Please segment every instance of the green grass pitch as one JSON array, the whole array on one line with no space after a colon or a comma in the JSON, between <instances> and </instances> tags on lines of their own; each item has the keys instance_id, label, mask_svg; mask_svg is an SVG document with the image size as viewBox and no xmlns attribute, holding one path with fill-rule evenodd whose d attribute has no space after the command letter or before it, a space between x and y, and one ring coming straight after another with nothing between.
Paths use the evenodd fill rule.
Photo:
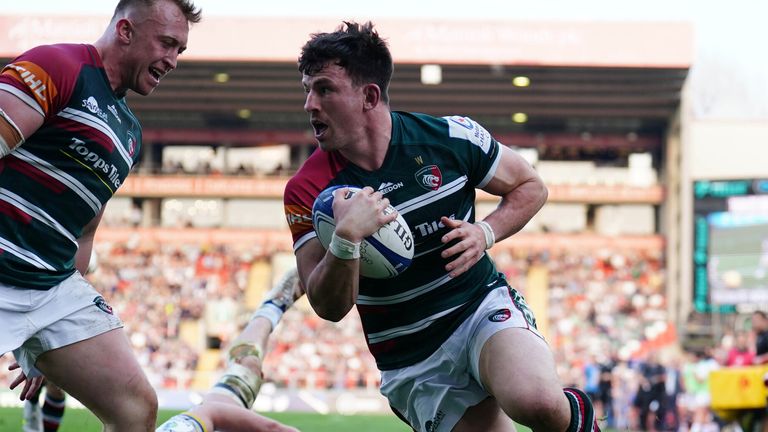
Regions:
<instances>
[{"instance_id":1,"label":"green grass pitch","mask_svg":"<svg viewBox=\"0 0 768 432\"><path fill-rule=\"evenodd\" d=\"M351 416L335 415L326 415L307 413L266 413L267 416L295 427L306 432L358 432L362 431L381 432L410 432L410 428L407 427L393 415L357 415ZM89 411L81 409L67 409L59 432L96 432L101 431L101 424ZM18 408L0 408L0 432L17 432L21 430L22 409ZM159 422L164 421L178 412L161 410L159 414ZM531 432L526 428L518 426L518 432Z\"/></svg>"},{"instance_id":2,"label":"green grass pitch","mask_svg":"<svg viewBox=\"0 0 768 432\"><path fill-rule=\"evenodd\" d=\"M413 432L393 415L359 415L349 416L334 414L329 415L290 412L286 413L268 413L264 415L295 427L304 432ZM67 408L61 427L59 432L101 432L101 423L88 410ZM0 432L17 432L21 430L22 408L4 408L0 407ZM158 423L162 423L179 411L160 410ZM528 428L518 425L517 432L532 432ZM612 429L602 429L606 432L620 432Z\"/></svg>"}]
</instances>

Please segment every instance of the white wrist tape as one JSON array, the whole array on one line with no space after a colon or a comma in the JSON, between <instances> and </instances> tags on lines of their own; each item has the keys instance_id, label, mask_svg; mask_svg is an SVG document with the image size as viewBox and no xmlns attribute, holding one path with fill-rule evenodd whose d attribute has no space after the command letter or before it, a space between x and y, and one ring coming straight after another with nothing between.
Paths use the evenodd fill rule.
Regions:
<instances>
[{"instance_id":1,"label":"white wrist tape","mask_svg":"<svg viewBox=\"0 0 768 432\"><path fill-rule=\"evenodd\" d=\"M211 393L227 395L247 409L252 407L262 383L262 378L258 375L246 367L236 363L232 363L211 390Z\"/></svg>"},{"instance_id":2,"label":"white wrist tape","mask_svg":"<svg viewBox=\"0 0 768 432\"><path fill-rule=\"evenodd\" d=\"M483 221L479 221L474 224L479 226L483 231L485 239L486 245L486 249L490 249L495 243L495 234L491 226L487 222Z\"/></svg>"},{"instance_id":3,"label":"white wrist tape","mask_svg":"<svg viewBox=\"0 0 768 432\"><path fill-rule=\"evenodd\" d=\"M241 342L231 347L228 351L227 358L228 368L211 391L213 393L227 395L247 408L251 408L258 393L263 380L260 374L238 363L244 357L252 356L262 359L262 354L260 349L255 343L249 342Z\"/></svg>"},{"instance_id":4,"label":"white wrist tape","mask_svg":"<svg viewBox=\"0 0 768 432\"><path fill-rule=\"evenodd\" d=\"M340 259L347 260L360 258L360 243L353 242L337 236L335 232L332 235L328 250L335 256Z\"/></svg>"},{"instance_id":5,"label":"white wrist tape","mask_svg":"<svg viewBox=\"0 0 768 432\"><path fill-rule=\"evenodd\" d=\"M250 319L251 320L257 317L262 317L270 321L273 330L276 328L284 313L282 309L276 305L272 303L264 303L253 313Z\"/></svg>"},{"instance_id":6,"label":"white wrist tape","mask_svg":"<svg viewBox=\"0 0 768 432\"><path fill-rule=\"evenodd\" d=\"M5 156L25 141L22 133L18 127L6 113L0 108L0 158Z\"/></svg>"},{"instance_id":7,"label":"white wrist tape","mask_svg":"<svg viewBox=\"0 0 768 432\"><path fill-rule=\"evenodd\" d=\"M245 357L250 356L256 357L260 359L262 358L261 350L255 343L251 342L241 342L231 347L228 351L228 359L227 357L228 364L236 363L239 360Z\"/></svg>"}]
</instances>

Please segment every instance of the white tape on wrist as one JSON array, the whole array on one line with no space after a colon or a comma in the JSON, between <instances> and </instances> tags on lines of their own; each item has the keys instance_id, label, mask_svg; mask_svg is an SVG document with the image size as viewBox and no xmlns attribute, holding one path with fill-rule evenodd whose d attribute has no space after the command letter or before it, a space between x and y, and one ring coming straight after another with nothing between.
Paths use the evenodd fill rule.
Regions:
<instances>
[{"instance_id":1,"label":"white tape on wrist","mask_svg":"<svg viewBox=\"0 0 768 432\"><path fill-rule=\"evenodd\" d=\"M483 230L486 244L486 249L490 249L495 243L495 234L491 226L487 222L483 221L479 221L475 223Z\"/></svg>"},{"instance_id":2,"label":"white tape on wrist","mask_svg":"<svg viewBox=\"0 0 768 432\"><path fill-rule=\"evenodd\" d=\"M11 149L7 144L4 139L0 136L0 158L4 157L9 154L10 154L11 150Z\"/></svg>"},{"instance_id":3,"label":"white tape on wrist","mask_svg":"<svg viewBox=\"0 0 768 432\"><path fill-rule=\"evenodd\" d=\"M347 260L360 258L360 243L353 242L337 236L335 232L332 235L328 250L335 256L340 259Z\"/></svg>"},{"instance_id":4,"label":"white tape on wrist","mask_svg":"<svg viewBox=\"0 0 768 432\"><path fill-rule=\"evenodd\" d=\"M0 158L1 158L7 155L15 148L21 145L25 140L21 131L9 116L0 108Z\"/></svg>"},{"instance_id":5,"label":"white tape on wrist","mask_svg":"<svg viewBox=\"0 0 768 432\"><path fill-rule=\"evenodd\" d=\"M240 342L228 349L228 364L232 364L245 357L249 356L253 356L262 359L262 353L260 348L253 342Z\"/></svg>"},{"instance_id":6,"label":"white tape on wrist","mask_svg":"<svg viewBox=\"0 0 768 432\"><path fill-rule=\"evenodd\" d=\"M236 363L232 363L211 390L211 393L222 394L227 395L247 409L252 407L262 383L262 378L258 375L246 367Z\"/></svg>"},{"instance_id":7,"label":"white tape on wrist","mask_svg":"<svg viewBox=\"0 0 768 432\"><path fill-rule=\"evenodd\" d=\"M270 321L273 330L275 329L283 316L284 312L281 308L276 305L272 303L264 303L253 313L250 319L251 321L257 317L262 317Z\"/></svg>"}]
</instances>

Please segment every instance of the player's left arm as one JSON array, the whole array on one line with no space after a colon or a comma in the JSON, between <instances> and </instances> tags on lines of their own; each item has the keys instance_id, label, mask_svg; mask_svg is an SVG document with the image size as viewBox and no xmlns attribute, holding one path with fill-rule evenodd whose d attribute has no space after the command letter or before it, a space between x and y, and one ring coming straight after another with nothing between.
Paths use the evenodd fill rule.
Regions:
<instances>
[{"instance_id":1,"label":"player's left arm","mask_svg":"<svg viewBox=\"0 0 768 432\"><path fill-rule=\"evenodd\" d=\"M442 238L443 244L459 239L455 245L443 251L442 256L446 258L459 255L445 266L451 277L456 277L470 268L479 261L486 249L490 248L494 243L504 239L520 231L541 208L547 200L548 192L540 176L521 155L501 144L500 148L501 154L499 164L492 178L482 189L487 192L501 197L498 207L483 220L473 224L445 217L441 220L443 224L452 229Z\"/></svg>"},{"instance_id":2,"label":"player's left arm","mask_svg":"<svg viewBox=\"0 0 768 432\"><path fill-rule=\"evenodd\" d=\"M83 275L87 274L87 272L92 253L94 237L103 215L106 205L105 205L97 215L85 226L81 235L77 240L78 245L78 249L75 256L75 268Z\"/></svg>"},{"instance_id":3,"label":"player's left arm","mask_svg":"<svg viewBox=\"0 0 768 432\"><path fill-rule=\"evenodd\" d=\"M42 45L27 51L0 69L0 159L20 146L44 124L45 119L54 115L66 106L75 87L77 74L80 64L68 51L51 45Z\"/></svg>"},{"instance_id":4,"label":"player's left arm","mask_svg":"<svg viewBox=\"0 0 768 432\"><path fill-rule=\"evenodd\" d=\"M548 191L542 179L531 165L521 156L510 148L501 145L501 161L491 181L482 189L487 192L502 197L498 207L483 220L491 226L495 235L495 240L500 241L520 231L543 206L548 198Z\"/></svg>"},{"instance_id":5,"label":"player's left arm","mask_svg":"<svg viewBox=\"0 0 768 432\"><path fill-rule=\"evenodd\" d=\"M0 90L0 158L2 158L24 142L25 138L31 136L43 123L44 117L16 96L7 91Z\"/></svg>"}]
</instances>

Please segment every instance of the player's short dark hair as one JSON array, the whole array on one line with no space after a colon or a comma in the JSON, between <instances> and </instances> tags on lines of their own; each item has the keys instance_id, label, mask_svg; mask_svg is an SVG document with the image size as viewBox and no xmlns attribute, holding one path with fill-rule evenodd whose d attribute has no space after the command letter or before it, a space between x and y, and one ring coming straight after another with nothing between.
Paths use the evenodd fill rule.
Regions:
<instances>
[{"instance_id":1,"label":"player's short dark hair","mask_svg":"<svg viewBox=\"0 0 768 432\"><path fill-rule=\"evenodd\" d=\"M387 103L389 102L388 90L394 67L391 55L387 44L374 29L373 23L369 21L363 24L346 21L332 33L313 33L310 39L302 48L298 63L299 71L303 74L311 76L323 69L328 63L332 62L345 69L355 85L360 85L367 83L376 83L381 90L382 100Z\"/></svg>"},{"instance_id":2,"label":"player's short dark hair","mask_svg":"<svg viewBox=\"0 0 768 432\"><path fill-rule=\"evenodd\" d=\"M757 310L753 312L754 315L758 315L762 318L768 320L768 315L765 311L759 310Z\"/></svg>"},{"instance_id":3,"label":"player's short dark hair","mask_svg":"<svg viewBox=\"0 0 768 432\"><path fill-rule=\"evenodd\" d=\"M188 22L195 23L199 23L202 18L202 13L201 9L196 7L191 0L167 0L177 5L185 16ZM114 12L113 18L133 6L140 6L150 8L162 0L120 0L117 5Z\"/></svg>"}]
</instances>

